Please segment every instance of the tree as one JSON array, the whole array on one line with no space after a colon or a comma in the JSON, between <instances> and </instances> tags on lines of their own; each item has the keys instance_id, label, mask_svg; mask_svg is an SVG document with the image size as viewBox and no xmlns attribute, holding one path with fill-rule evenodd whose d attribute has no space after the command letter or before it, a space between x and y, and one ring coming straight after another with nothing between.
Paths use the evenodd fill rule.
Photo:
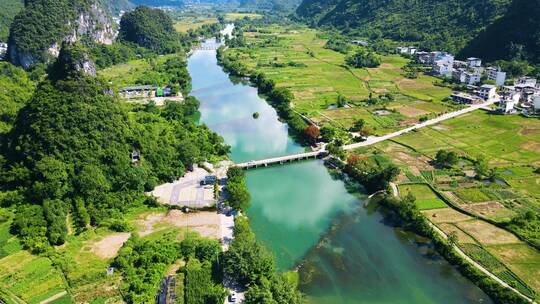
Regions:
<instances>
[{"instance_id":1,"label":"tree","mask_svg":"<svg viewBox=\"0 0 540 304\"><path fill-rule=\"evenodd\" d=\"M353 55L346 57L346 64L355 68L371 68L378 67L381 63L381 59L371 51L367 51L363 49L360 49Z\"/></svg>"},{"instance_id":2,"label":"tree","mask_svg":"<svg viewBox=\"0 0 540 304\"><path fill-rule=\"evenodd\" d=\"M243 237L237 238L235 237L229 249L225 254L224 273L242 284L246 285L252 283L260 282L261 279L266 278L272 278L275 268L273 257L262 245L258 243L254 237Z\"/></svg>"},{"instance_id":3,"label":"tree","mask_svg":"<svg viewBox=\"0 0 540 304\"><path fill-rule=\"evenodd\" d=\"M458 236L456 232L457 231L453 231L447 235L447 239L449 244L452 246L456 245L457 244L459 239L458 240Z\"/></svg>"},{"instance_id":4,"label":"tree","mask_svg":"<svg viewBox=\"0 0 540 304\"><path fill-rule=\"evenodd\" d=\"M452 167L452 166L457 164L459 160L459 159L458 155L454 152L453 151L439 150L436 155L436 162L442 166L443 167Z\"/></svg>"},{"instance_id":5,"label":"tree","mask_svg":"<svg viewBox=\"0 0 540 304\"><path fill-rule=\"evenodd\" d=\"M144 6L140 6L133 10L123 15L120 23L119 38L124 41L131 42L163 54L166 53L171 53L180 49L180 42L178 34L174 29L173 23L170 17L163 11L159 9L154 9Z\"/></svg>"},{"instance_id":6,"label":"tree","mask_svg":"<svg viewBox=\"0 0 540 304\"><path fill-rule=\"evenodd\" d=\"M342 146L343 145L341 145L334 142L327 145L327 149L330 154L338 158L339 159L345 159L346 155L346 153Z\"/></svg>"},{"instance_id":7,"label":"tree","mask_svg":"<svg viewBox=\"0 0 540 304\"><path fill-rule=\"evenodd\" d=\"M474 170L478 178L481 179L484 177L489 175L489 165L487 161L483 155L479 155L481 156L478 156L474 164Z\"/></svg>"},{"instance_id":8,"label":"tree","mask_svg":"<svg viewBox=\"0 0 540 304\"><path fill-rule=\"evenodd\" d=\"M304 130L304 134L308 137L311 142L316 142L320 135L320 131L318 127L312 124L311 124Z\"/></svg>"},{"instance_id":9,"label":"tree","mask_svg":"<svg viewBox=\"0 0 540 304\"><path fill-rule=\"evenodd\" d=\"M363 119L359 119L357 120L356 120L350 130L350 131L355 132L360 132L365 126L365 120Z\"/></svg>"}]
</instances>

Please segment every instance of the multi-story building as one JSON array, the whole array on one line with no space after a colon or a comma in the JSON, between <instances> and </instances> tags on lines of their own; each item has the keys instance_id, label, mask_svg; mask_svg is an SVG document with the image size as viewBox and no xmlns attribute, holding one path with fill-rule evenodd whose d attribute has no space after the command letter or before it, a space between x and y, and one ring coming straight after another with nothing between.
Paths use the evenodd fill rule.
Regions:
<instances>
[{"instance_id":1,"label":"multi-story building","mask_svg":"<svg viewBox=\"0 0 540 304\"><path fill-rule=\"evenodd\" d=\"M487 101L495 99L497 96L496 90L496 86L492 85L482 85L482 86L478 88L478 96L482 98Z\"/></svg>"},{"instance_id":2,"label":"multi-story building","mask_svg":"<svg viewBox=\"0 0 540 304\"><path fill-rule=\"evenodd\" d=\"M478 96L464 93L460 92L455 92L450 96L452 100L458 103L467 104L475 104L480 103L484 100Z\"/></svg>"},{"instance_id":3,"label":"multi-story building","mask_svg":"<svg viewBox=\"0 0 540 304\"><path fill-rule=\"evenodd\" d=\"M466 60L468 68L481 67L482 63L482 60L479 58L474 57L470 57Z\"/></svg>"},{"instance_id":4,"label":"multi-story building","mask_svg":"<svg viewBox=\"0 0 540 304\"><path fill-rule=\"evenodd\" d=\"M496 67L489 67L485 69L487 79L490 80L495 81L495 82L497 86L501 86L505 84L506 78L506 72L501 71L500 67L494 68Z\"/></svg>"}]
</instances>

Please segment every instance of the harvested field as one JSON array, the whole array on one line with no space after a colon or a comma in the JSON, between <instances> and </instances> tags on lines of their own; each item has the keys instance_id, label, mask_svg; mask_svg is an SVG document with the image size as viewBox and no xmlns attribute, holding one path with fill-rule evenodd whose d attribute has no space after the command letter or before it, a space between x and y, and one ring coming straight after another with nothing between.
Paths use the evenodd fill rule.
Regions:
<instances>
[{"instance_id":1,"label":"harvested field","mask_svg":"<svg viewBox=\"0 0 540 304\"><path fill-rule=\"evenodd\" d=\"M427 210L423 212L429 220L436 224L441 223L453 223L467 221L473 218L469 216L450 208L442 208L444 209Z\"/></svg>"},{"instance_id":2,"label":"harvested field","mask_svg":"<svg viewBox=\"0 0 540 304\"><path fill-rule=\"evenodd\" d=\"M458 242L463 244L464 243L476 243L476 241L470 236L458 228L454 225L449 223L440 223L442 224L438 224L438 227L447 235L453 232L455 232L458 238Z\"/></svg>"},{"instance_id":3,"label":"harvested field","mask_svg":"<svg viewBox=\"0 0 540 304\"><path fill-rule=\"evenodd\" d=\"M521 242L518 238L511 233L483 221L479 220L473 220L471 221L467 221L456 223L456 226L465 231L476 239L481 243L487 245L510 244Z\"/></svg>"}]
</instances>

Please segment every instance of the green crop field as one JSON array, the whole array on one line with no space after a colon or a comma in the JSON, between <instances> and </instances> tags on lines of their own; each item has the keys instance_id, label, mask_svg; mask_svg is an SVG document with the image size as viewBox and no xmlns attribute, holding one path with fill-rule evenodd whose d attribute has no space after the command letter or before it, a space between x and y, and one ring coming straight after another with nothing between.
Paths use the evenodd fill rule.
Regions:
<instances>
[{"instance_id":1,"label":"green crop field","mask_svg":"<svg viewBox=\"0 0 540 304\"><path fill-rule=\"evenodd\" d=\"M444 122L435 128L426 128L398 137L395 141L411 146L422 153L433 157L439 149L448 149L460 151L473 158L483 154L489 160L491 165L504 166L512 165L535 166L540 166L540 120L527 118L516 115L507 116L491 114L483 110L479 110Z\"/></svg>"},{"instance_id":2,"label":"green crop field","mask_svg":"<svg viewBox=\"0 0 540 304\"><path fill-rule=\"evenodd\" d=\"M263 72L276 82L278 86L290 88L295 97L293 103L295 110L304 113L316 122L332 124L337 127L348 128L357 120L362 118L379 134L387 133L417 122L421 116L438 114L450 111L456 106L442 102L443 98L448 97L451 93L450 89L432 85L438 79L422 74L416 79L408 79L403 76L402 68L409 60L396 55L382 56L382 64L377 68L358 69L345 66L345 55L324 47L326 40L319 31L299 26L268 26L256 32L249 32L244 34L250 47L234 48L228 51L232 57L238 57L250 67ZM374 110L381 109L381 105L366 106L364 102L371 94L375 97L387 93L393 94L394 99L383 106L392 113L388 116L374 114ZM350 100L349 107L335 109L334 106L339 93Z\"/></svg>"},{"instance_id":3,"label":"green crop field","mask_svg":"<svg viewBox=\"0 0 540 304\"><path fill-rule=\"evenodd\" d=\"M402 197L410 193L415 196L417 205L420 210L436 209L443 208L448 208L447 204L443 201L432 191L430 187L424 184L407 184L403 185L399 185L399 191Z\"/></svg>"},{"instance_id":4,"label":"green crop field","mask_svg":"<svg viewBox=\"0 0 540 304\"><path fill-rule=\"evenodd\" d=\"M181 20L175 21L174 26L175 30L182 33L185 33L193 29L197 29L201 27L206 24L213 24L218 22L219 21L215 18L209 17L203 17L199 18L185 18Z\"/></svg>"}]
</instances>

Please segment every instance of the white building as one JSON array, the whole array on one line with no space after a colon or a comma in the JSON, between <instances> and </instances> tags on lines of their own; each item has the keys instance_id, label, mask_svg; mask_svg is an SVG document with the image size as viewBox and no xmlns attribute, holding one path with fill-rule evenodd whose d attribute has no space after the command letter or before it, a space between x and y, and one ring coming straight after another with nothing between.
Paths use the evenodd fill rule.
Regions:
<instances>
[{"instance_id":1,"label":"white building","mask_svg":"<svg viewBox=\"0 0 540 304\"><path fill-rule=\"evenodd\" d=\"M519 103L520 99L520 93L515 91L503 91L501 94L501 100L499 104L499 111L504 114L510 114L515 113L515 106Z\"/></svg>"},{"instance_id":2,"label":"white building","mask_svg":"<svg viewBox=\"0 0 540 304\"><path fill-rule=\"evenodd\" d=\"M488 80L496 81L495 82L497 86L503 86L506 80L506 72L501 71L500 67L496 68L492 67L488 67L486 70L486 75Z\"/></svg>"},{"instance_id":3,"label":"white building","mask_svg":"<svg viewBox=\"0 0 540 304\"><path fill-rule=\"evenodd\" d=\"M474 57L470 57L466 60L468 68L481 67L482 63L482 60L478 58Z\"/></svg>"},{"instance_id":4,"label":"white building","mask_svg":"<svg viewBox=\"0 0 540 304\"><path fill-rule=\"evenodd\" d=\"M482 85L478 90L478 96L482 98L487 101L495 99L497 97L496 90L496 86L492 85Z\"/></svg>"},{"instance_id":5,"label":"white building","mask_svg":"<svg viewBox=\"0 0 540 304\"><path fill-rule=\"evenodd\" d=\"M514 81L515 86L516 85L527 86L535 87L537 84L537 79L530 77L523 76Z\"/></svg>"},{"instance_id":6,"label":"white building","mask_svg":"<svg viewBox=\"0 0 540 304\"><path fill-rule=\"evenodd\" d=\"M452 75L453 79L460 82L460 83L464 83L469 85L473 85L481 81L481 74L474 71L470 71L465 68L459 68L453 70Z\"/></svg>"},{"instance_id":7,"label":"white building","mask_svg":"<svg viewBox=\"0 0 540 304\"><path fill-rule=\"evenodd\" d=\"M452 76L454 60L454 56L448 53L440 52L433 52L432 51L431 56L433 59L432 68L434 72L438 75L446 77L450 77Z\"/></svg>"},{"instance_id":8,"label":"white building","mask_svg":"<svg viewBox=\"0 0 540 304\"><path fill-rule=\"evenodd\" d=\"M535 111L540 111L540 95L535 95L533 98L533 107Z\"/></svg>"},{"instance_id":9,"label":"white building","mask_svg":"<svg viewBox=\"0 0 540 304\"><path fill-rule=\"evenodd\" d=\"M400 54L405 54L412 55L416 54L417 50L417 48L413 46L410 46L406 47L398 47L397 50Z\"/></svg>"},{"instance_id":10,"label":"white building","mask_svg":"<svg viewBox=\"0 0 540 304\"><path fill-rule=\"evenodd\" d=\"M419 62L423 64L431 64L431 62L429 62L431 57L431 54L427 52L423 51L418 52L417 50L416 55L416 56Z\"/></svg>"},{"instance_id":11,"label":"white building","mask_svg":"<svg viewBox=\"0 0 540 304\"><path fill-rule=\"evenodd\" d=\"M7 43L0 43L0 59L1 61L4 57L6 55L8 46Z\"/></svg>"}]
</instances>

